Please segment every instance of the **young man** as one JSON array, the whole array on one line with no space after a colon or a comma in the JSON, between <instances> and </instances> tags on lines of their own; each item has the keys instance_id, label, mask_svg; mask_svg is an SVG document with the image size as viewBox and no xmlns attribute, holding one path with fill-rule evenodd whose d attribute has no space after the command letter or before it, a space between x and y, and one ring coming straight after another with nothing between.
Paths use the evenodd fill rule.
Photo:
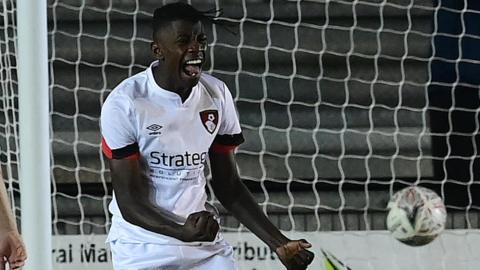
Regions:
<instances>
[{"instance_id":1,"label":"young man","mask_svg":"<svg viewBox=\"0 0 480 270\"><path fill-rule=\"evenodd\" d=\"M15 219L11 211L10 204L8 200L8 197L0 170L0 270L4 270L8 262L8 264L10 269L20 269L25 263L27 257L26 250L16 225Z\"/></svg>"},{"instance_id":2,"label":"young man","mask_svg":"<svg viewBox=\"0 0 480 270\"><path fill-rule=\"evenodd\" d=\"M305 249L311 246L304 240L289 240L268 220L238 176L234 155L234 150L243 140L232 97L227 87L222 81L202 73L202 66L206 58L207 39L202 24L202 20L213 20L209 16L186 4L174 3L155 10L153 18L153 41L150 47L157 60L145 71L131 77L119 84L108 97L102 108L101 121L103 153L109 158L114 196L109 208L113 216L108 238L111 248L115 269L237 269L233 256L233 248L224 241L219 233L218 217L214 208L206 202L204 167L208 157L210 161L212 177L211 185L217 198L236 218L274 250L287 269L306 269L313 259L313 253Z\"/></svg>"}]
</instances>

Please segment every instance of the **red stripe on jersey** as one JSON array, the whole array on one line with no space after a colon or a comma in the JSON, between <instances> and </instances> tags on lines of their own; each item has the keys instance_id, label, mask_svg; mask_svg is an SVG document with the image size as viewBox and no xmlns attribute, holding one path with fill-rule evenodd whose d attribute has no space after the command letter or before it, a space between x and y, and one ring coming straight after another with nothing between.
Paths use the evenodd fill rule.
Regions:
<instances>
[{"instance_id":1,"label":"red stripe on jersey","mask_svg":"<svg viewBox=\"0 0 480 270\"><path fill-rule=\"evenodd\" d=\"M109 147L104 138L102 138L102 150L106 157L110 159L125 159L132 160L139 159L140 156L137 147L136 143L125 147L120 149L113 150ZM129 154L128 152L133 152L131 151L136 151L134 152Z\"/></svg>"},{"instance_id":2,"label":"red stripe on jersey","mask_svg":"<svg viewBox=\"0 0 480 270\"><path fill-rule=\"evenodd\" d=\"M213 153L223 154L227 154L234 151L237 147L237 145L226 145L215 143L210 147L210 151L215 152Z\"/></svg>"},{"instance_id":3,"label":"red stripe on jersey","mask_svg":"<svg viewBox=\"0 0 480 270\"><path fill-rule=\"evenodd\" d=\"M106 142L104 138L102 138L102 150L106 157L110 159L112 159L113 155L112 157L112 151L111 149Z\"/></svg>"}]
</instances>

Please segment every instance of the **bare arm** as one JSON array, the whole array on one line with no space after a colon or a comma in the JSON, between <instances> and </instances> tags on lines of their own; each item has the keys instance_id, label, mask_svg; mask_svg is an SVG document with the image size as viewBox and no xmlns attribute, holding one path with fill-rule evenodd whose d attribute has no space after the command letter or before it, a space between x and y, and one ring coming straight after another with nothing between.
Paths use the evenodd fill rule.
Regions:
<instances>
[{"instance_id":1,"label":"bare arm","mask_svg":"<svg viewBox=\"0 0 480 270\"><path fill-rule=\"evenodd\" d=\"M0 269L5 269L5 264L8 263L11 269L20 269L25 263L27 256L25 247L17 228L16 222L11 209L6 190L0 170Z\"/></svg>"},{"instance_id":2,"label":"bare arm","mask_svg":"<svg viewBox=\"0 0 480 270\"><path fill-rule=\"evenodd\" d=\"M151 181L142 171L138 160L120 159L110 159L110 166L112 183L118 205L124 219L128 222L154 232L173 237L186 242L195 241L213 241L219 228L211 213L204 211L191 214L187 219L183 225L176 223L172 214L162 210L153 203Z\"/></svg>"},{"instance_id":3,"label":"bare arm","mask_svg":"<svg viewBox=\"0 0 480 270\"><path fill-rule=\"evenodd\" d=\"M284 265L289 269L304 269L313 261L314 254L304 249L312 246L304 240L290 240L277 229L266 216L255 201L251 193L239 178L233 152L221 154L210 152L210 157L212 176L212 187L216 196L225 208L230 211L233 215L253 233L267 244L271 249L275 251Z\"/></svg>"},{"instance_id":4,"label":"bare arm","mask_svg":"<svg viewBox=\"0 0 480 270\"><path fill-rule=\"evenodd\" d=\"M5 186L3 180L4 179L0 177L1 181L0 182L0 234L3 233L15 230L17 230L15 219L12 213Z\"/></svg>"},{"instance_id":5,"label":"bare arm","mask_svg":"<svg viewBox=\"0 0 480 270\"><path fill-rule=\"evenodd\" d=\"M243 224L268 245L272 250L286 243L290 240L282 234L271 222L265 215L254 199L252 195L245 185L240 181L235 164L233 153L227 154L218 154L210 152L210 157L212 176L212 187L215 194L224 207L228 210Z\"/></svg>"}]
</instances>

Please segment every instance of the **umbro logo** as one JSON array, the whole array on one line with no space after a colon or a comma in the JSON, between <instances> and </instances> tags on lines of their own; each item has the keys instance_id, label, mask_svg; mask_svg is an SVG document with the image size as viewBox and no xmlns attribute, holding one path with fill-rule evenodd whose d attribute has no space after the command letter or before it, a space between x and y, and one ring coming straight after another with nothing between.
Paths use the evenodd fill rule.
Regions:
<instances>
[{"instance_id":1,"label":"umbro logo","mask_svg":"<svg viewBox=\"0 0 480 270\"><path fill-rule=\"evenodd\" d=\"M157 124L153 124L145 128L150 131L152 131L147 134L149 135L157 135L161 134L160 130L163 126Z\"/></svg>"}]
</instances>

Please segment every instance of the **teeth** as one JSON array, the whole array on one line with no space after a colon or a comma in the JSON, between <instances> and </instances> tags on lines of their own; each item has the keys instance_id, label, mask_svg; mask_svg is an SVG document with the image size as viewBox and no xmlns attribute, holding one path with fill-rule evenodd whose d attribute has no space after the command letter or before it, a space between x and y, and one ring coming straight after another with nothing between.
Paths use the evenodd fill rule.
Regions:
<instances>
[{"instance_id":1,"label":"teeth","mask_svg":"<svg viewBox=\"0 0 480 270\"><path fill-rule=\"evenodd\" d=\"M199 59L195 59L197 60L190 60L186 62L186 64L191 65L201 64L203 62Z\"/></svg>"}]
</instances>

